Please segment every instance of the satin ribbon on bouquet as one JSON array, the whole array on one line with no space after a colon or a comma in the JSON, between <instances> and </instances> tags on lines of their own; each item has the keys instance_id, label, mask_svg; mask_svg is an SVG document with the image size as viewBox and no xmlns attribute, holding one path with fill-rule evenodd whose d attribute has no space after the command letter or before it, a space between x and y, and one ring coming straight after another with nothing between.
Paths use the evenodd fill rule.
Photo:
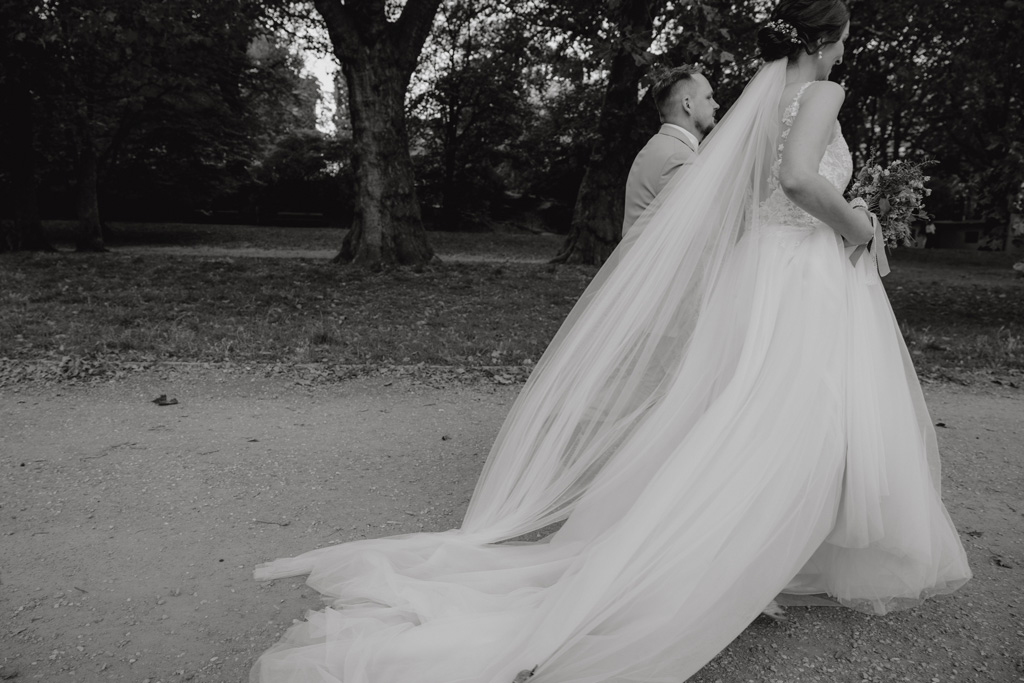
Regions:
<instances>
[{"instance_id":1,"label":"satin ribbon on bouquet","mask_svg":"<svg viewBox=\"0 0 1024 683\"><path fill-rule=\"evenodd\" d=\"M880 277L884 277L891 272L888 262L885 249L885 240L880 221L874 214L870 214L875 229L875 233L869 248L869 253L874 257L877 269Z\"/></svg>"}]
</instances>

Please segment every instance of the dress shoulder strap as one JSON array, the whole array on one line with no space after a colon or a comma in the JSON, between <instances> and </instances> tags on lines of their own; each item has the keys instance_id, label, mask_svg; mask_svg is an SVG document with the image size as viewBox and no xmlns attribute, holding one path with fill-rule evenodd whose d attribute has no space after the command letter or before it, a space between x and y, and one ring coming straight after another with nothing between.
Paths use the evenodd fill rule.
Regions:
<instances>
[{"instance_id":1,"label":"dress shoulder strap","mask_svg":"<svg viewBox=\"0 0 1024 683\"><path fill-rule=\"evenodd\" d=\"M782 120L786 127L791 127L799 111L800 103L800 99L805 90L810 86L813 81L810 81L805 83L800 87L793 100L784 112Z\"/></svg>"},{"instance_id":2,"label":"dress shoulder strap","mask_svg":"<svg viewBox=\"0 0 1024 683\"><path fill-rule=\"evenodd\" d=\"M786 109L783 114L782 122L783 126L778 143L778 154L780 159L791 128L799 111L800 103L800 99L805 90L810 86L812 82L806 82L801 86L791 102ZM773 178L778 171L779 160L773 170Z\"/></svg>"}]
</instances>

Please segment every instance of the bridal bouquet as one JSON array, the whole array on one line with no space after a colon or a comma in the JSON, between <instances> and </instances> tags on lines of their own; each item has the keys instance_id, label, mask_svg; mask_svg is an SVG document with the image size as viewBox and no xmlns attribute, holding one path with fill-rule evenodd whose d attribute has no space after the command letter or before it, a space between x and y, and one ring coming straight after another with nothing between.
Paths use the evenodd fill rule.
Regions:
<instances>
[{"instance_id":1,"label":"bridal bouquet","mask_svg":"<svg viewBox=\"0 0 1024 683\"><path fill-rule=\"evenodd\" d=\"M886 247L893 248L900 245L910 246L914 244L912 225L914 220L928 220L931 216L924 210L923 201L932 191L924 186L929 179L923 172L923 167L933 162L915 163L905 160L895 160L884 168L870 159L858 174L850 191L851 198L856 204L858 199L872 212L876 214L881 225Z\"/></svg>"}]
</instances>

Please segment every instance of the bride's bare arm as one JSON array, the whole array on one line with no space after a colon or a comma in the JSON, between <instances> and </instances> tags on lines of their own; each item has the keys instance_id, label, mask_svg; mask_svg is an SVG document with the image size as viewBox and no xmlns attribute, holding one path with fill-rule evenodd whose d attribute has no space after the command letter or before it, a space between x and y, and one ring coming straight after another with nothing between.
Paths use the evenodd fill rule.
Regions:
<instances>
[{"instance_id":1,"label":"bride's bare arm","mask_svg":"<svg viewBox=\"0 0 1024 683\"><path fill-rule=\"evenodd\" d=\"M809 86L801 98L800 108L784 146L779 177L783 191L795 204L831 227L853 244L867 243L874 234L872 223L866 211L851 208L838 190L817 171L826 148L832 138L836 119L845 98L845 91L837 84L825 80Z\"/></svg>"}]
</instances>

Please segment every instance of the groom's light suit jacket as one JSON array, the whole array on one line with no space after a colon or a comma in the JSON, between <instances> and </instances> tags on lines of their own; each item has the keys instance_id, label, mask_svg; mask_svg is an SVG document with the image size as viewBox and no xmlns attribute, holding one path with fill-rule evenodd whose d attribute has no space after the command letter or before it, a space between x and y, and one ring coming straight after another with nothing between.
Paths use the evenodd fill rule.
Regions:
<instances>
[{"instance_id":1,"label":"groom's light suit jacket","mask_svg":"<svg viewBox=\"0 0 1024 683\"><path fill-rule=\"evenodd\" d=\"M626 184L624 218L622 232L623 236L681 166L692 161L697 153L692 141L672 126L664 123L660 129L637 155L631 167Z\"/></svg>"}]
</instances>

